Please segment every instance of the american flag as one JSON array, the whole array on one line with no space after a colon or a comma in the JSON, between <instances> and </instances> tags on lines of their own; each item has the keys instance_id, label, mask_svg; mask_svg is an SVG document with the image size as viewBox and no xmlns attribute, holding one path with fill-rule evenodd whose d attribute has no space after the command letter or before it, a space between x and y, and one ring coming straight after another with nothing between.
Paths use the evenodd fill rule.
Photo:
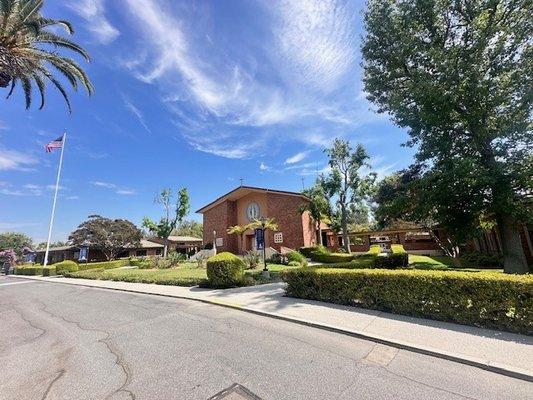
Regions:
<instances>
[{"instance_id":1,"label":"american flag","mask_svg":"<svg viewBox=\"0 0 533 400\"><path fill-rule=\"evenodd\" d=\"M61 148L63 144L63 136L60 137L50 142L45 145L45 149L47 153L52 152L52 150L57 148Z\"/></svg>"}]
</instances>

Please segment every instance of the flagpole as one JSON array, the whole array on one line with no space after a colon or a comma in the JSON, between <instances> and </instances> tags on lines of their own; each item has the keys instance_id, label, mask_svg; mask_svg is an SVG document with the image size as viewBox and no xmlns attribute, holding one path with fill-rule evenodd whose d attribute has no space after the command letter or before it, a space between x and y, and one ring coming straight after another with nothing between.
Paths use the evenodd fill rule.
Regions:
<instances>
[{"instance_id":1,"label":"flagpole","mask_svg":"<svg viewBox=\"0 0 533 400\"><path fill-rule=\"evenodd\" d=\"M52 209L50 221L49 228L47 243L43 266L47 266L48 262L49 249L54 218L58 191L60 179L62 164L63 159L63 155L66 143L66 137L67 135L65 131L63 136L61 150L60 158L57 176Z\"/></svg>"}]
</instances>

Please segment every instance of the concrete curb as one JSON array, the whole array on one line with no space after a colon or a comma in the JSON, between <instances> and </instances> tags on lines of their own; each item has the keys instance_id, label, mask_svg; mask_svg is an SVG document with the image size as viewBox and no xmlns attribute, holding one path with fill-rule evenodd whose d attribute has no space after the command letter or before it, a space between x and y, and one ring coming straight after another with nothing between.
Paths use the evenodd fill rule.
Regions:
<instances>
[{"instance_id":1,"label":"concrete curb","mask_svg":"<svg viewBox=\"0 0 533 400\"><path fill-rule=\"evenodd\" d=\"M56 283L108 290L112 290L139 294L143 294L187 300L197 301L202 303L220 306L257 315L294 323L301 325L324 330L366 340L400 349L430 356L478 368L502 375L531 382L533 382L533 372L521 369L504 364L491 362L483 359L437 349L432 347L417 345L407 342L388 338L356 330L350 330L326 324L290 316L249 308L238 304L221 301L198 298L179 295L146 292L148 291L122 288L115 288L95 286L82 283L68 282L62 282L58 280L52 280L28 276L10 276L15 278L26 279L48 283Z\"/></svg>"}]
</instances>

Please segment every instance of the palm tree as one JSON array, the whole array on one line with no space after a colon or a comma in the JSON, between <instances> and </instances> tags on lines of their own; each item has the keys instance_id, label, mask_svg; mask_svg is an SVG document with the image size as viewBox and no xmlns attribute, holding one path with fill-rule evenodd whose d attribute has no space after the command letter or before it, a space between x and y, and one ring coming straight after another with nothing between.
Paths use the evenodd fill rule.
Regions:
<instances>
[{"instance_id":1,"label":"palm tree","mask_svg":"<svg viewBox=\"0 0 533 400\"><path fill-rule=\"evenodd\" d=\"M7 98L11 96L16 86L19 81L25 96L26 110L31 106L33 83L37 86L41 100L40 109L44 108L46 81L51 82L61 94L66 102L70 113L71 105L66 91L60 82L50 71L50 65L66 78L76 91L80 83L90 95L93 91L93 87L86 74L74 60L60 55L56 49L61 48L69 49L90 61L88 53L75 43L47 29L56 26L64 28L68 34L73 34L73 29L69 22L62 20L57 20L43 17L41 9L45 0L0 0L0 87L5 88L11 86Z\"/></svg>"},{"instance_id":2,"label":"palm tree","mask_svg":"<svg viewBox=\"0 0 533 400\"><path fill-rule=\"evenodd\" d=\"M245 250L244 249L244 235L246 231L250 230L250 224L246 225L236 225L231 227L227 229L227 233L230 234L235 234L239 236L240 240L241 247L241 251Z\"/></svg>"},{"instance_id":3,"label":"palm tree","mask_svg":"<svg viewBox=\"0 0 533 400\"><path fill-rule=\"evenodd\" d=\"M263 229L263 235L265 243L263 243L263 255L264 267L263 272L265 273L264 277L269 277L268 270L266 262L266 239L265 231L269 230L274 231L278 231L278 226L273 218L263 218L259 219L255 219L248 225L250 229Z\"/></svg>"}]
</instances>

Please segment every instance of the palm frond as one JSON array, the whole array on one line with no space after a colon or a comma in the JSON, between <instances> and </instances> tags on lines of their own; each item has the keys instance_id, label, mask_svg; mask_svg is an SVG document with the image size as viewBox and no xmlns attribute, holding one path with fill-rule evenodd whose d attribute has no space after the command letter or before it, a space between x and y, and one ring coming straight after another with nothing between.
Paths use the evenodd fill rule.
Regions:
<instances>
[{"instance_id":1,"label":"palm frond","mask_svg":"<svg viewBox=\"0 0 533 400\"><path fill-rule=\"evenodd\" d=\"M67 48L74 51L84 57L88 61L90 61L90 56L85 50L75 43L71 41L53 33L45 31L41 31L37 36L36 40L40 43L47 43L58 47L62 47Z\"/></svg>"},{"instance_id":2,"label":"palm frond","mask_svg":"<svg viewBox=\"0 0 533 400\"><path fill-rule=\"evenodd\" d=\"M72 35L74 32L74 30L70 22L69 22L65 20L58 20L47 18L41 17L38 21L42 29L43 28L50 26L58 25L63 27L68 34Z\"/></svg>"},{"instance_id":3,"label":"palm frond","mask_svg":"<svg viewBox=\"0 0 533 400\"><path fill-rule=\"evenodd\" d=\"M67 105L70 114L72 111L71 104L67 93L61 84L57 79L55 79L53 75L44 68L40 68L40 72L50 80L62 95Z\"/></svg>"},{"instance_id":4,"label":"palm frond","mask_svg":"<svg viewBox=\"0 0 533 400\"><path fill-rule=\"evenodd\" d=\"M17 79L18 78L13 78L12 81L10 90L6 98L7 99L11 96L14 91L15 87L16 87Z\"/></svg>"},{"instance_id":5,"label":"palm frond","mask_svg":"<svg viewBox=\"0 0 533 400\"><path fill-rule=\"evenodd\" d=\"M22 6L19 13L19 17L22 24L26 23L30 18L38 13L44 4L44 0L21 0L20 2Z\"/></svg>"},{"instance_id":6,"label":"palm frond","mask_svg":"<svg viewBox=\"0 0 533 400\"><path fill-rule=\"evenodd\" d=\"M37 85L40 94L41 100L41 104L39 108L39 109L43 109L43 108L45 104L45 84L44 80L40 74L38 73L34 73L33 75L33 79L34 79Z\"/></svg>"},{"instance_id":7,"label":"palm frond","mask_svg":"<svg viewBox=\"0 0 533 400\"><path fill-rule=\"evenodd\" d=\"M31 105L32 99L32 87L31 80L26 76L24 76L20 78L22 87L24 92L26 105L26 109L29 109Z\"/></svg>"}]
</instances>

